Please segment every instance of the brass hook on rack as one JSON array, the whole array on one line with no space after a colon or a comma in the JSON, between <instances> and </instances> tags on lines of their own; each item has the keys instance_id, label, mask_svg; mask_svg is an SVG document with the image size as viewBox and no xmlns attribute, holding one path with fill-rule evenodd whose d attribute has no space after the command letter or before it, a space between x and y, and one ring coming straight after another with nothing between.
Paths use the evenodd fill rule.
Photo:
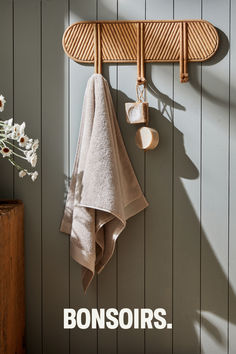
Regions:
<instances>
[{"instance_id":1,"label":"brass hook on rack","mask_svg":"<svg viewBox=\"0 0 236 354\"><path fill-rule=\"evenodd\" d=\"M137 25L137 84L140 85L145 85L146 82L145 77L144 58L144 24L139 22Z\"/></svg>"},{"instance_id":2,"label":"brass hook on rack","mask_svg":"<svg viewBox=\"0 0 236 354\"><path fill-rule=\"evenodd\" d=\"M137 26L137 76L136 89L137 101L140 102L145 102L146 100L146 83L145 74L144 53L144 24L142 23L138 23Z\"/></svg>"},{"instance_id":3,"label":"brass hook on rack","mask_svg":"<svg viewBox=\"0 0 236 354\"><path fill-rule=\"evenodd\" d=\"M182 83L188 81L189 77L187 70L187 23L185 22L180 22L180 60L179 58L180 64L180 80Z\"/></svg>"},{"instance_id":4,"label":"brass hook on rack","mask_svg":"<svg viewBox=\"0 0 236 354\"><path fill-rule=\"evenodd\" d=\"M102 72L102 65L101 41L101 26L99 23L95 23L94 26L94 69L95 73L101 74Z\"/></svg>"}]
</instances>

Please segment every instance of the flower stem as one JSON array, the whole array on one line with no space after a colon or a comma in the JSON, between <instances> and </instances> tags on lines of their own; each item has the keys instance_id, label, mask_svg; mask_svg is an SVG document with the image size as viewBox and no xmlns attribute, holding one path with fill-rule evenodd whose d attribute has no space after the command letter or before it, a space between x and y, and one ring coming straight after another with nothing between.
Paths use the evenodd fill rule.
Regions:
<instances>
[{"instance_id":1,"label":"flower stem","mask_svg":"<svg viewBox=\"0 0 236 354\"><path fill-rule=\"evenodd\" d=\"M13 144L7 140L6 139L6 143L7 143L14 147L15 148L16 148L22 152L24 152L24 150Z\"/></svg>"},{"instance_id":2,"label":"flower stem","mask_svg":"<svg viewBox=\"0 0 236 354\"><path fill-rule=\"evenodd\" d=\"M13 160L10 158L8 158L8 159L13 166L17 168L17 170L23 170L29 175L31 174L25 169L24 169Z\"/></svg>"},{"instance_id":3,"label":"flower stem","mask_svg":"<svg viewBox=\"0 0 236 354\"><path fill-rule=\"evenodd\" d=\"M18 157L22 159L27 160L27 158L23 156L16 153L17 152L12 151L13 154Z\"/></svg>"}]
</instances>

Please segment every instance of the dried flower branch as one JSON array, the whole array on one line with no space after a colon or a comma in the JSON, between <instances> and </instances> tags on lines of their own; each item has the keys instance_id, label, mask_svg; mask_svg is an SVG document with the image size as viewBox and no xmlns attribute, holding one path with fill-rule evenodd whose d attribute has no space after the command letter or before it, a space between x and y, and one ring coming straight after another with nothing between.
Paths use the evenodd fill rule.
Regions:
<instances>
[{"instance_id":1,"label":"dried flower branch","mask_svg":"<svg viewBox=\"0 0 236 354\"><path fill-rule=\"evenodd\" d=\"M0 120L0 153L3 157L8 159L11 164L19 171L19 177L23 178L25 175L29 175L34 182L37 179L38 173L37 171L30 172L26 169L22 167L15 161L15 157L25 160L34 168L37 163L37 154L36 152L39 146L39 140L29 138L25 133L25 121L20 125L16 123L14 124L12 118L4 121ZM4 106L6 102L5 98L0 94L0 112L4 111Z\"/></svg>"}]
</instances>

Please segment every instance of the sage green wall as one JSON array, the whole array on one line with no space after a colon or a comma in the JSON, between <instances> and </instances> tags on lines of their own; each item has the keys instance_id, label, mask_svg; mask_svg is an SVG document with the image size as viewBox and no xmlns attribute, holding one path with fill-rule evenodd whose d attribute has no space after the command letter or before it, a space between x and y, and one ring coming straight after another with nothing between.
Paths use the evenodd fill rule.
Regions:
<instances>
[{"instance_id":1,"label":"sage green wall","mask_svg":"<svg viewBox=\"0 0 236 354\"><path fill-rule=\"evenodd\" d=\"M197 353L236 354L236 121L236 0L8 0L0 0L1 50L0 54L1 82L0 91L7 97L7 107L4 113L6 119L13 115L17 121L26 121L28 132L41 140L41 152L38 167L40 178L33 184L26 179L21 181L6 162L2 158L0 180L1 198L21 198L25 204L25 244L27 331L27 354L87 354L145 354L193 354ZM103 72L110 83L121 129L129 155L139 180L150 204L147 210L131 219L119 240L115 254L100 276L95 279L86 296L81 291L80 266L69 257L69 238L59 231L68 179L71 174L77 141L84 90L88 79L93 72L93 66L80 65L69 60L62 50L61 37L68 24L81 20L97 19L188 19L201 18L211 21L220 31L220 48L216 56L206 63L189 65L190 81L184 85L179 82L179 66L170 64L148 64L145 69L149 85L148 98L150 105L151 126L160 132L160 145L155 151L144 153L136 148L134 141L136 128L126 124L124 114L124 103L135 99L136 65L104 65ZM172 330L63 330L63 311L64 307L130 307L163 307L168 311L167 322L174 322Z\"/></svg>"}]
</instances>

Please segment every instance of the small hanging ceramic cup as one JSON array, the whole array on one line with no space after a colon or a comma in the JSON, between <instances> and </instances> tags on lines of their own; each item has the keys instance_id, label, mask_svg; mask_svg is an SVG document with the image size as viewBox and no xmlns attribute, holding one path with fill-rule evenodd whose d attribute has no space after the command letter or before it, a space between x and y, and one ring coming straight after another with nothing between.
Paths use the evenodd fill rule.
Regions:
<instances>
[{"instance_id":1,"label":"small hanging ceramic cup","mask_svg":"<svg viewBox=\"0 0 236 354\"><path fill-rule=\"evenodd\" d=\"M156 148L159 142L159 134L155 129L148 127L142 127L138 129L136 133L136 145L139 146L137 147L146 151L148 150L152 150Z\"/></svg>"},{"instance_id":2,"label":"small hanging ceramic cup","mask_svg":"<svg viewBox=\"0 0 236 354\"><path fill-rule=\"evenodd\" d=\"M125 104L126 119L129 124L139 124L141 123L148 124L148 102L146 102L146 83L144 80L144 82L140 84L137 81L136 88L136 92L137 98L136 102L132 102L126 103Z\"/></svg>"}]
</instances>

